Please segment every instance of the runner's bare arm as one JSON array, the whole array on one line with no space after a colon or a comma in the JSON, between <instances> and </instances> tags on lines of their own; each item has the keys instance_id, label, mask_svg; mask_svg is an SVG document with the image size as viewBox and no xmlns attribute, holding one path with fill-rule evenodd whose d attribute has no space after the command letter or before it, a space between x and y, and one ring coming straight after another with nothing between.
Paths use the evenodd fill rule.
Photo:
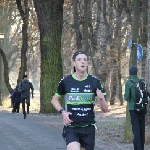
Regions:
<instances>
[{"instance_id":1,"label":"runner's bare arm","mask_svg":"<svg viewBox=\"0 0 150 150\"><path fill-rule=\"evenodd\" d=\"M98 100L98 101L100 105L101 110L105 113L109 111L108 108L107 102L106 102L102 92L100 91L102 90L97 89L96 94L97 92Z\"/></svg>"},{"instance_id":2,"label":"runner's bare arm","mask_svg":"<svg viewBox=\"0 0 150 150\"><path fill-rule=\"evenodd\" d=\"M57 111L60 111L58 110L62 109L62 107L59 101L60 97L59 97L56 95L54 95L51 101L51 104L54 106Z\"/></svg>"},{"instance_id":3,"label":"runner's bare arm","mask_svg":"<svg viewBox=\"0 0 150 150\"><path fill-rule=\"evenodd\" d=\"M62 107L60 103L59 104L59 100L60 98L56 95L54 95L51 101L51 103L55 108L57 111L61 111L59 110L63 108ZM63 121L65 125L71 124L72 120L69 119L69 115L73 114L72 113L65 111L62 112Z\"/></svg>"}]
</instances>

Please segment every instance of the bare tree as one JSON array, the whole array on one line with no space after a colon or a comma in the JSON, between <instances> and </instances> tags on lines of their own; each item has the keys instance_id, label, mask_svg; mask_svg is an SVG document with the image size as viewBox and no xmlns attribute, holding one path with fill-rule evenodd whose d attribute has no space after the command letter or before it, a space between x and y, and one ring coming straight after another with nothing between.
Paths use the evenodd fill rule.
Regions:
<instances>
[{"instance_id":1,"label":"bare tree","mask_svg":"<svg viewBox=\"0 0 150 150\"><path fill-rule=\"evenodd\" d=\"M17 82L18 84L21 80L23 75L23 73L24 75L27 70L27 58L26 56L28 48L28 31L29 17L29 13L28 0L23 0L25 1L20 0L16 0L16 3L21 16L23 22L22 27L22 41L21 56L21 66L19 72L19 76ZM24 5L21 4L23 3Z\"/></svg>"},{"instance_id":2,"label":"bare tree","mask_svg":"<svg viewBox=\"0 0 150 150\"><path fill-rule=\"evenodd\" d=\"M137 44L135 43L138 43L139 25L140 8L140 0L134 0L133 16L132 25L132 39L134 44L133 45L131 49L130 60L130 66L134 65L137 66ZM129 103L127 101L126 116L125 131L124 136L124 140L127 141L131 141L132 137L133 137L132 134L131 125L129 113L128 107Z\"/></svg>"}]
</instances>

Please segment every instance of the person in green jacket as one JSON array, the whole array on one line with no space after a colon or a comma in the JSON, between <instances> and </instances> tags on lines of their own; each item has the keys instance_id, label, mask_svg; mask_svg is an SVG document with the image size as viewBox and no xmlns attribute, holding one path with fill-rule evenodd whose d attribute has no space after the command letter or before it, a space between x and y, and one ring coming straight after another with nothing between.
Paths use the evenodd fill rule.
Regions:
<instances>
[{"instance_id":1,"label":"person in green jacket","mask_svg":"<svg viewBox=\"0 0 150 150\"><path fill-rule=\"evenodd\" d=\"M135 95L136 97L135 92L134 83L133 83L129 80L128 80L125 85L125 90L124 99L129 102L128 108L130 115L131 119L132 129L134 137L133 143L134 147L134 150L144 150L145 136L145 115L142 115L138 113L137 112L135 109ZM131 79L135 82L138 82L140 80L137 76L137 74L138 70L136 66L131 66L129 70L130 78Z\"/></svg>"}]
</instances>

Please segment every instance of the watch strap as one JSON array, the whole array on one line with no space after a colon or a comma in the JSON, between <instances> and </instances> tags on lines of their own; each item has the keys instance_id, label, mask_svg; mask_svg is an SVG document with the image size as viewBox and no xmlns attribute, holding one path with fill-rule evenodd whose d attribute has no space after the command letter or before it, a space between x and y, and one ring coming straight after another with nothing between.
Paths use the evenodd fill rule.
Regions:
<instances>
[{"instance_id":1,"label":"watch strap","mask_svg":"<svg viewBox=\"0 0 150 150\"><path fill-rule=\"evenodd\" d=\"M61 115L64 110L63 108L59 110L59 112Z\"/></svg>"}]
</instances>

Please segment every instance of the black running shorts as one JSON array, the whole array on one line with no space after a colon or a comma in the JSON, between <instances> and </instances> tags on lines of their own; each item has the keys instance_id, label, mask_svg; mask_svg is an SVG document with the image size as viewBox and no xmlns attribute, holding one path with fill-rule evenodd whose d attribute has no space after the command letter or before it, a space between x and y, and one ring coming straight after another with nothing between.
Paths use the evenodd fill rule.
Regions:
<instances>
[{"instance_id":1,"label":"black running shorts","mask_svg":"<svg viewBox=\"0 0 150 150\"><path fill-rule=\"evenodd\" d=\"M95 126L93 125L90 126L77 128L70 127L66 127L65 125L63 132L63 136L66 141L66 145L67 145L72 142L76 142L75 141L80 143L83 148L85 148L85 150L94 150L95 142Z\"/></svg>"}]
</instances>

